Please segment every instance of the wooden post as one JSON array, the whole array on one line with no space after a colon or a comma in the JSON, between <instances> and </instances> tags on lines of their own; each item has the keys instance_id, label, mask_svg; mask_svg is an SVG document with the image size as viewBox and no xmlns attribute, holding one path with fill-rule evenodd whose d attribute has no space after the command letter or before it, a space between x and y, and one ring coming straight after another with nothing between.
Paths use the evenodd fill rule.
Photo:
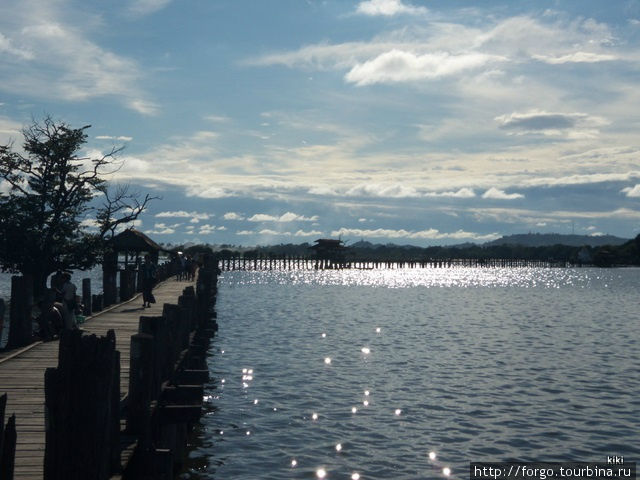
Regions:
<instances>
[{"instance_id":1,"label":"wooden post","mask_svg":"<svg viewBox=\"0 0 640 480\"><path fill-rule=\"evenodd\" d=\"M7 395L5 394L0 397L0 479L5 480L13 480L15 461L15 454L17 438L15 414L10 417L5 429L4 421L7 399Z\"/></svg>"},{"instance_id":2,"label":"wooden post","mask_svg":"<svg viewBox=\"0 0 640 480\"><path fill-rule=\"evenodd\" d=\"M58 367L45 370L45 420L46 424L44 474L44 480L79 480L88 478L106 480L116 471L114 459L119 453L119 355L115 349L115 332L110 330L106 337L84 336L79 331L64 330L60 340Z\"/></svg>"},{"instance_id":3,"label":"wooden post","mask_svg":"<svg viewBox=\"0 0 640 480\"><path fill-rule=\"evenodd\" d=\"M7 348L17 348L31 343L32 337L32 330L31 309L33 301L33 287L31 277L23 276L12 276L11 282L10 321L10 327Z\"/></svg>"},{"instance_id":4,"label":"wooden post","mask_svg":"<svg viewBox=\"0 0 640 480\"><path fill-rule=\"evenodd\" d=\"M91 283L91 278L86 278L82 280L82 287L83 309L83 315L88 316L92 314L92 306Z\"/></svg>"},{"instance_id":5,"label":"wooden post","mask_svg":"<svg viewBox=\"0 0 640 480\"><path fill-rule=\"evenodd\" d=\"M152 375L151 400L157 399L160 393L162 382L167 379L173 366L169 363L170 359L168 354L170 350L169 346L170 342L175 341L175 339L171 339L170 336L166 318L163 316L141 316L139 319L139 333L148 334L153 337L153 360Z\"/></svg>"},{"instance_id":6,"label":"wooden post","mask_svg":"<svg viewBox=\"0 0 640 480\"><path fill-rule=\"evenodd\" d=\"M131 336L130 376L128 398L128 409L126 429L128 433L141 435L143 444L148 440L149 416L149 406L151 399L151 393L153 382L153 364L154 360L153 355L153 336L142 333Z\"/></svg>"},{"instance_id":7,"label":"wooden post","mask_svg":"<svg viewBox=\"0 0 640 480\"><path fill-rule=\"evenodd\" d=\"M4 300L0 297L0 336L5 326L4 322L5 318L6 305Z\"/></svg>"},{"instance_id":8,"label":"wooden post","mask_svg":"<svg viewBox=\"0 0 640 480\"><path fill-rule=\"evenodd\" d=\"M103 302L104 300L103 306L106 307L117 302L117 252L110 252L105 254L102 267L103 269L103 291L104 295Z\"/></svg>"},{"instance_id":9,"label":"wooden post","mask_svg":"<svg viewBox=\"0 0 640 480\"><path fill-rule=\"evenodd\" d=\"M102 294L98 294L96 295L92 295L92 313L101 311L103 308L103 296Z\"/></svg>"}]
</instances>

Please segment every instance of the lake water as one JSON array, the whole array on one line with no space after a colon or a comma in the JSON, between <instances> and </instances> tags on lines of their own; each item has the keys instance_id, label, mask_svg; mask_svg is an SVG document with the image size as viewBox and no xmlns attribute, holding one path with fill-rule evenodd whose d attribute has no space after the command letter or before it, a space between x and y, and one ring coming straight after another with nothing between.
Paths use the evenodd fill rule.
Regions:
<instances>
[{"instance_id":1,"label":"lake water","mask_svg":"<svg viewBox=\"0 0 640 480\"><path fill-rule=\"evenodd\" d=\"M217 308L220 331L211 346L209 364L213 376L205 396L206 414L201 420L188 469L181 478L202 479L283 479L308 478L347 479L405 479L444 478L443 467L451 468L451 478L468 478L470 461L605 461L607 455L619 454L634 462L640 454L640 314L638 309L640 269L487 269L461 268L451 269L251 272L225 272L221 277Z\"/></svg>"}]
</instances>

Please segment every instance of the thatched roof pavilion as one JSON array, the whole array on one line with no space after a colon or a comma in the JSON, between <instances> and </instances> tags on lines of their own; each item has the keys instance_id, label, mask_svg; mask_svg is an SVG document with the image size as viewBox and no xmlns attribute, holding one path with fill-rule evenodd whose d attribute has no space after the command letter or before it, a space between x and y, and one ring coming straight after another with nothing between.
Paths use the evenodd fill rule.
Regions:
<instances>
[{"instance_id":1,"label":"thatched roof pavilion","mask_svg":"<svg viewBox=\"0 0 640 480\"><path fill-rule=\"evenodd\" d=\"M145 252L157 254L162 251L167 251L142 232L132 228L130 228L116 235L111 239L111 243L114 250L118 252L133 252L138 253Z\"/></svg>"}]
</instances>

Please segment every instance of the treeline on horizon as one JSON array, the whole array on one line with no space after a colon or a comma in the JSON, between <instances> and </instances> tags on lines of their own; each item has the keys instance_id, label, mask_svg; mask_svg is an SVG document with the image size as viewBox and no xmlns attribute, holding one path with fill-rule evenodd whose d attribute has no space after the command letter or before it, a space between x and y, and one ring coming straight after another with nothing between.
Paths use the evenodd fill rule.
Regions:
<instances>
[{"instance_id":1,"label":"treeline on horizon","mask_svg":"<svg viewBox=\"0 0 640 480\"><path fill-rule=\"evenodd\" d=\"M359 242L346 248L344 255L345 261L415 261L461 259L472 259L483 260L496 259L544 261L554 263L568 262L574 264L592 265L605 267L612 266L632 266L640 265L640 234L633 239L619 245L587 246L573 246L558 244L547 246L527 246L515 244L485 245L468 244L455 246L441 246L423 247L391 244L375 245L364 242ZM224 259L242 257L247 259L277 257L312 257L314 253L309 242L300 244L282 244L256 247L249 249L228 245L221 245L214 250ZM200 252L215 252L210 245L193 245L188 247L173 247L172 250L181 250L188 254L194 254Z\"/></svg>"}]
</instances>

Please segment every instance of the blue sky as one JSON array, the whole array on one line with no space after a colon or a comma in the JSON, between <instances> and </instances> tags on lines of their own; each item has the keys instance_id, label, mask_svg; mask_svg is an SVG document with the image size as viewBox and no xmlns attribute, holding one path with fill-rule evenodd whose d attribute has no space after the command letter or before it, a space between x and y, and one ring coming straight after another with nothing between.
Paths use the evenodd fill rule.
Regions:
<instances>
[{"instance_id":1,"label":"blue sky","mask_svg":"<svg viewBox=\"0 0 640 480\"><path fill-rule=\"evenodd\" d=\"M123 144L123 167L112 180L159 196L136 226L161 242L200 242L245 245L310 242L320 237L420 245L438 245L487 241L503 235L533 231L633 237L640 232L640 1L466 1L368 0L364 1L244 0L120 0L105 2L65 0L4 0L0 28L0 142L20 141L22 126L47 113L76 127L91 124L87 154L97 154Z\"/></svg>"}]
</instances>

